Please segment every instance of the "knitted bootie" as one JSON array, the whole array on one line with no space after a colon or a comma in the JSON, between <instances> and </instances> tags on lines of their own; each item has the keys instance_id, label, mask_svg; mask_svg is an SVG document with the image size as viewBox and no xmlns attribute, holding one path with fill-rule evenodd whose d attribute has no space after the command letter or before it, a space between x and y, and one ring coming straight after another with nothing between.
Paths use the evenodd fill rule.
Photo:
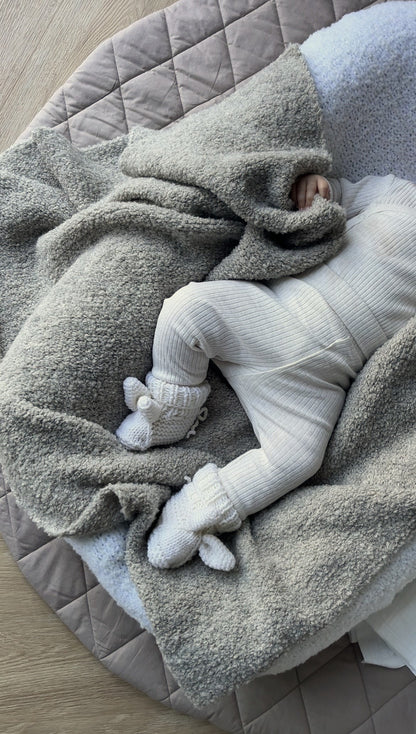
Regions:
<instances>
[{"instance_id":1,"label":"knitted bootie","mask_svg":"<svg viewBox=\"0 0 416 734\"><path fill-rule=\"evenodd\" d=\"M146 386L134 377L125 378L123 385L126 405L134 412L127 416L116 431L116 435L122 444L130 449L143 451L155 445L164 445L174 443L184 438L198 418L200 411L210 392L210 386L206 381L197 386L183 386L165 382L157 378L150 372L146 377Z\"/></svg>"},{"instance_id":2,"label":"knitted bootie","mask_svg":"<svg viewBox=\"0 0 416 734\"><path fill-rule=\"evenodd\" d=\"M198 553L205 564L217 570L230 571L235 567L236 559L231 552L214 533L230 532L239 528L242 521L224 489L215 464L207 464L197 471L192 481L171 497L165 505L157 525L148 539L148 558L151 564L158 568L177 568L185 563Z\"/></svg>"}]
</instances>

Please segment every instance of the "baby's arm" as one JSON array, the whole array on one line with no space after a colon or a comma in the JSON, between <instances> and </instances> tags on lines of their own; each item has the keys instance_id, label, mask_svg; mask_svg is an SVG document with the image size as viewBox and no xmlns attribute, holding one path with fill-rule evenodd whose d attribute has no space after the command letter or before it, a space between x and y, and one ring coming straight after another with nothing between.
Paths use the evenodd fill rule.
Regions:
<instances>
[{"instance_id":1,"label":"baby's arm","mask_svg":"<svg viewBox=\"0 0 416 734\"><path fill-rule=\"evenodd\" d=\"M416 203L416 186L410 182L390 174L385 176L366 176L355 184L344 178L336 179L328 178L331 189L331 200L337 202L346 210L347 218L350 219L356 216L373 204L393 204L414 207Z\"/></svg>"}]
</instances>

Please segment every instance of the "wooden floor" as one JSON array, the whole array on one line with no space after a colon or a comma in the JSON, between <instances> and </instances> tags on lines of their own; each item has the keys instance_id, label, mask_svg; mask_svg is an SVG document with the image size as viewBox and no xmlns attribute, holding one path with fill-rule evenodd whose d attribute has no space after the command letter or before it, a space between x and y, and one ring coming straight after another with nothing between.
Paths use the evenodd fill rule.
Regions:
<instances>
[{"instance_id":1,"label":"wooden floor","mask_svg":"<svg viewBox=\"0 0 416 734\"><path fill-rule=\"evenodd\" d=\"M57 618L27 583L9 554L4 542L0 538L0 733L5 734L212 734L219 730L209 724L186 717L152 700L107 671ZM99 43L144 15L171 4L172 0L32 0L0 0L0 150L7 148L23 130L52 94Z\"/></svg>"}]
</instances>

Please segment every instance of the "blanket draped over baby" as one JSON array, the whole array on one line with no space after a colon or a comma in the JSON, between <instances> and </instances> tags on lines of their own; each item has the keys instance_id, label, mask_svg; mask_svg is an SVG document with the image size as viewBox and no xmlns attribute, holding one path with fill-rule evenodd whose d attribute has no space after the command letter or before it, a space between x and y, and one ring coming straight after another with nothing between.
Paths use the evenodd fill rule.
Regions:
<instances>
[{"instance_id":1,"label":"blanket draped over baby","mask_svg":"<svg viewBox=\"0 0 416 734\"><path fill-rule=\"evenodd\" d=\"M332 162L323 138L320 107L314 83L297 45L291 47L276 61L226 99L159 132L137 127L130 135L79 152L54 131L40 130L2 155L0 163L0 274L3 298L0 308L0 464L18 502L35 522L52 535L97 533L130 521L126 561L167 664L195 704L204 706L278 661L284 670L318 649L321 631L331 629L335 639L360 617L357 602L367 586L416 535L416 500L409 477L415 463L414 433L416 402L413 398L416 342L414 321L374 355L352 387L320 472L306 485L246 521L238 532L221 537L238 559L235 570L227 574L208 568L197 558L177 570L161 571L149 566L145 541L163 503L201 466L209 461L222 465L257 443L236 396L213 367L210 372L209 417L193 436L174 445L136 454L122 448L113 433L128 411L123 402L122 381L128 374L143 378L150 367L153 332L163 299L191 280L216 279L262 280L301 272L326 260L343 245L344 213L338 205L317 198L310 210L294 212L288 195L295 177L308 171L329 174Z\"/></svg>"}]
</instances>

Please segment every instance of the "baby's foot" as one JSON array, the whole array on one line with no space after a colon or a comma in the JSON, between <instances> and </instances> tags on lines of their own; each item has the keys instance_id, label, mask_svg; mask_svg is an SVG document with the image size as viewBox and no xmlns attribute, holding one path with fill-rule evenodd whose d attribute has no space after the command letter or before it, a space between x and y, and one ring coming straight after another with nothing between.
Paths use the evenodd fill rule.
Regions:
<instances>
[{"instance_id":1,"label":"baby's foot","mask_svg":"<svg viewBox=\"0 0 416 734\"><path fill-rule=\"evenodd\" d=\"M201 409L210 392L210 386L206 381L197 386L183 386L162 381L154 377L152 373L148 373L145 385L135 378L129 377L125 379L123 385L126 404L133 412L125 418L117 430L116 434L121 443L131 450L145 450L152 446L170 444L184 438L197 419Z\"/></svg>"}]
</instances>

